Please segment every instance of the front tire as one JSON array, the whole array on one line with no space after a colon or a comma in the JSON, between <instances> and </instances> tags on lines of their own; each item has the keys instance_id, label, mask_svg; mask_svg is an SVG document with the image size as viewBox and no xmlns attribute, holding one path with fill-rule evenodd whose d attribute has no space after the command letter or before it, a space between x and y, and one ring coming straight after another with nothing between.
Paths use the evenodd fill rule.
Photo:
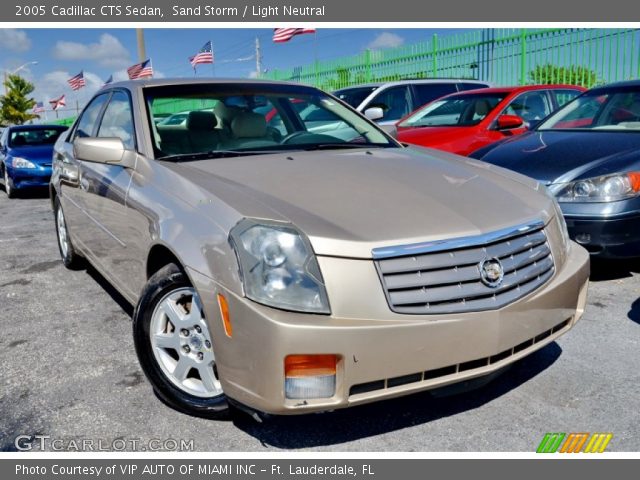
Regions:
<instances>
[{"instance_id":1,"label":"front tire","mask_svg":"<svg viewBox=\"0 0 640 480\"><path fill-rule=\"evenodd\" d=\"M217 374L211 335L204 317L202 306L197 292L190 283L185 273L176 264L169 264L161 269L150 278L143 291L133 316L133 331L135 347L142 369L159 397L172 408L191 415L214 419L227 418L229 407Z\"/></svg>"},{"instance_id":2,"label":"front tire","mask_svg":"<svg viewBox=\"0 0 640 480\"><path fill-rule=\"evenodd\" d=\"M63 262L66 268L73 270L77 270L84 267L84 259L75 249L71 241L68 230L66 220L59 198L56 197L54 205L54 214L59 251Z\"/></svg>"},{"instance_id":3,"label":"front tire","mask_svg":"<svg viewBox=\"0 0 640 480\"><path fill-rule=\"evenodd\" d=\"M8 198L11 199L16 197L16 193L15 189L11 186L11 180L8 174L8 171L5 164L3 170L4 182L4 186L5 192Z\"/></svg>"}]
</instances>

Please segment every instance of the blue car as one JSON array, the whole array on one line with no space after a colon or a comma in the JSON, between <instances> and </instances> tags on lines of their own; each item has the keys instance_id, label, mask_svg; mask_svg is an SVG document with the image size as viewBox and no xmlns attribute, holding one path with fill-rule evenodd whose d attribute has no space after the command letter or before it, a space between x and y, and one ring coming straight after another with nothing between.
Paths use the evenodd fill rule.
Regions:
<instances>
[{"instance_id":1,"label":"blue car","mask_svg":"<svg viewBox=\"0 0 640 480\"><path fill-rule=\"evenodd\" d=\"M54 144L61 133L65 131L67 127L55 125L30 125L28 126L13 126L5 129L0 138L0 177L4 184L5 192L9 198L15 197L17 193L26 189L48 186L52 171L52 157Z\"/></svg>"},{"instance_id":2,"label":"blue car","mask_svg":"<svg viewBox=\"0 0 640 480\"><path fill-rule=\"evenodd\" d=\"M613 258L640 257L640 80L616 83L592 89L578 97L550 116L532 131L485 147L472 153L471 157L535 178L545 185L558 201L566 221L570 237L588 250L594 257Z\"/></svg>"}]
</instances>

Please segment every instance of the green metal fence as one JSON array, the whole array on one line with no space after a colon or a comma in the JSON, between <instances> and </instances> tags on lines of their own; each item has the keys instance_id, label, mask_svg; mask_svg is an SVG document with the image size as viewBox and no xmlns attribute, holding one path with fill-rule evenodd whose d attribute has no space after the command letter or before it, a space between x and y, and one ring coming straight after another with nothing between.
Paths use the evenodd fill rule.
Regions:
<instances>
[{"instance_id":1,"label":"green metal fence","mask_svg":"<svg viewBox=\"0 0 640 480\"><path fill-rule=\"evenodd\" d=\"M326 61L319 61L287 70L274 69L262 75L265 79L296 81L313 85L329 91L348 86L377 81L390 81L411 78L425 78L446 77L478 79L500 85L543 83L578 83L588 87L597 84L640 77L640 29L484 29L446 36L434 35L424 42L379 51L367 50L360 54Z\"/></svg>"}]
</instances>

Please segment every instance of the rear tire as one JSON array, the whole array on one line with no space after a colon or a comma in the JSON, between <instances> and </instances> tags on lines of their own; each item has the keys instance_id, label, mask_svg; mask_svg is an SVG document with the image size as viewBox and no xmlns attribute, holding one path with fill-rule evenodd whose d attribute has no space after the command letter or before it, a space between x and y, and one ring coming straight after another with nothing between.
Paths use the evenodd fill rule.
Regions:
<instances>
[{"instance_id":1,"label":"rear tire","mask_svg":"<svg viewBox=\"0 0 640 480\"><path fill-rule=\"evenodd\" d=\"M197 292L190 283L185 273L176 264L169 264L161 269L150 278L143 291L133 316L133 336L138 359L147 378L162 401L174 409L190 415L212 419L226 419L229 415L229 405L218 378L211 337Z\"/></svg>"},{"instance_id":2,"label":"rear tire","mask_svg":"<svg viewBox=\"0 0 640 480\"><path fill-rule=\"evenodd\" d=\"M73 270L77 270L83 268L85 265L84 258L75 250L68 232L66 221L60 201L58 197L56 197L54 205L54 215L58 245L62 261L66 268Z\"/></svg>"}]
</instances>

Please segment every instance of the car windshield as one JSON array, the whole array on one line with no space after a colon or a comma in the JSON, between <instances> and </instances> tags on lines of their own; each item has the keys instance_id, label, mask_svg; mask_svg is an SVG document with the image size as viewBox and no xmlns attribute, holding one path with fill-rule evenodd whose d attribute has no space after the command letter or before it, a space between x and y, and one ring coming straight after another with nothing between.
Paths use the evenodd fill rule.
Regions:
<instances>
[{"instance_id":1,"label":"car windshield","mask_svg":"<svg viewBox=\"0 0 640 480\"><path fill-rule=\"evenodd\" d=\"M540 125L536 130L543 131L552 130L609 131L640 132L640 87L613 89L599 89L587 92L566 105Z\"/></svg>"},{"instance_id":2,"label":"car windshield","mask_svg":"<svg viewBox=\"0 0 640 480\"><path fill-rule=\"evenodd\" d=\"M32 128L28 129L22 129L10 131L9 146L13 148L18 147L24 147L48 145L53 145L64 130L64 128Z\"/></svg>"},{"instance_id":3,"label":"car windshield","mask_svg":"<svg viewBox=\"0 0 640 480\"><path fill-rule=\"evenodd\" d=\"M379 87L376 86L370 86L366 87L348 88L334 92L335 96L340 99L354 108L356 108L374 91Z\"/></svg>"},{"instance_id":4,"label":"car windshield","mask_svg":"<svg viewBox=\"0 0 640 480\"><path fill-rule=\"evenodd\" d=\"M360 115L345 107L330 96L316 89L303 86L277 84L247 83L243 84L188 84L145 88L145 96L154 142L156 158L202 154L256 153L289 150L311 150L323 148L400 147L378 128ZM155 122L151 119L166 115L176 115L172 112L187 114L183 122Z\"/></svg>"},{"instance_id":5,"label":"car windshield","mask_svg":"<svg viewBox=\"0 0 640 480\"><path fill-rule=\"evenodd\" d=\"M506 97L507 93L489 93L485 94L463 94L450 96L433 102L410 115L397 125L400 127L423 127L436 126L461 127L477 125Z\"/></svg>"}]
</instances>

